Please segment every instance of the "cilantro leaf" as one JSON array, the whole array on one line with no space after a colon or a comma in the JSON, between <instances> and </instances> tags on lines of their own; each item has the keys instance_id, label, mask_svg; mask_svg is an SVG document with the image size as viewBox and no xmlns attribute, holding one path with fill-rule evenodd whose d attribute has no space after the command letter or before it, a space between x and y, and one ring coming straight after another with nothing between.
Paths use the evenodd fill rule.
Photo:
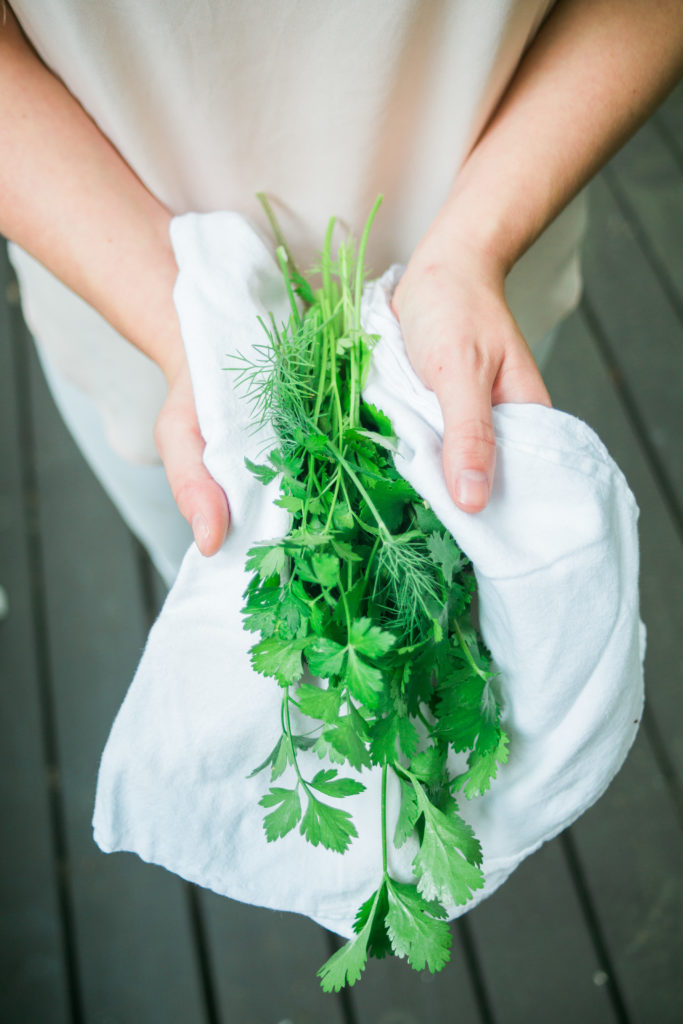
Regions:
<instances>
[{"instance_id":1,"label":"cilantro leaf","mask_svg":"<svg viewBox=\"0 0 683 1024\"><path fill-rule=\"evenodd\" d=\"M360 978L367 962L368 952L368 944L373 921L369 918L365 926L355 939L348 941L327 960L317 971L317 975L321 980L321 987L325 993L338 992L346 985L354 985Z\"/></svg>"},{"instance_id":2,"label":"cilantro leaf","mask_svg":"<svg viewBox=\"0 0 683 1024\"><path fill-rule=\"evenodd\" d=\"M258 642L251 650L251 659L256 671L268 676L273 676L283 685L293 682L300 678L303 673L302 652L307 640L284 639L273 636Z\"/></svg>"},{"instance_id":3,"label":"cilantro leaf","mask_svg":"<svg viewBox=\"0 0 683 1024\"><path fill-rule=\"evenodd\" d=\"M482 725L482 698L485 682L467 666L453 671L439 684L437 706L439 734L451 744L456 752L468 750L473 747Z\"/></svg>"},{"instance_id":4,"label":"cilantro leaf","mask_svg":"<svg viewBox=\"0 0 683 1024\"><path fill-rule=\"evenodd\" d=\"M294 828L301 818L301 807L298 793L296 789L292 790L278 787L271 787L268 793L263 796L259 802L261 806L277 808L264 817L263 824L268 843L284 836Z\"/></svg>"},{"instance_id":5,"label":"cilantro leaf","mask_svg":"<svg viewBox=\"0 0 683 1024\"><path fill-rule=\"evenodd\" d=\"M432 532L427 541L427 547L434 561L441 567L446 582L450 583L454 573L461 569L465 560L462 553L453 539L447 533L437 532Z\"/></svg>"},{"instance_id":6,"label":"cilantro leaf","mask_svg":"<svg viewBox=\"0 0 683 1024\"><path fill-rule=\"evenodd\" d=\"M463 846L472 856L473 844L480 850L479 845L466 823L453 814L448 815L431 804L420 784L416 782L415 787L419 808L424 816L424 831L421 846L413 862L413 867L418 879L418 890L428 900L451 901L457 905L465 903L470 899L473 892L484 885L483 874L478 866L471 863L458 851Z\"/></svg>"},{"instance_id":7,"label":"cilantro leaf","mask_svg":"<svg viewBox=\"0 0 683 1024\"><path fill-rule=\"evenodd\" d=\"M287 558L284 548L279 544L264 543L253 546L247 553L246 569L251 570L257 570L262 579L281 574L286 564Z\"/></svg>"},{"instance_id":8,"label":"cilantro leaf","mask_svg":"<svg viewBox=\"0 0 683 1024\"><path fill-rule=\"evenodd\" d=\"M247 468L262 484L267 485L278 475L278 471L274 468L269 466L256 464L245 456L244 461Z\"/></svg>"},{"instance_id":9,"label":"cilantro leaf","mask_svg":"<svg viewBox=\"0 0 683 1024\"><path fill-rule=\"evenodd\" d=\"M450 959L451 933L447 922L436 919L445 917L444 908L436 901L426 901L417 891L415 886L392 880L388 881L388 909L386 915L386 927L395 955L407 958L413 969L422 970L427 967L431 973L441 970Z\"/></svg>"},{"instance_id":10,"label":"cilantro leaf","mask_svg":"<svg viewBox=\"0 0 683 1024\"><path fill-rule=\"evenodd\" d=\"M300 683L297 690L297 701L303 714L313 718L320 719L327 723L332 723L337 720L343 691L340 687L330 686L323 688L309 683Z\"/></svg>"},{"instance_id":11,"label":"cilantro leaf","mask_svg":"<svg viewBox=\"0 0 683 1024\"><path fill-rule=\"evenodd\" d=\"M361 906L356 916L353 927L357 938L348 940L316 973L321 979L321 986L325 992L336 992L346 985L353 985L360 977L365 967L369 953L380 958L389 953L389 944L384 925L384 920L388 906L387 899L386 884L384 880L380 886Z\"/></svg>"},{"instance_id":12,"label":"cilantro leaf","mask_svg":"<svg viewBox=\"0 0 683 1024\"><path fill-rule=\"evenodd\" d=\"M338 773L336 769L321 769L310 782L309 785L328 796L335 797L340 797L356 795L364 791L366 787L358 781L350 778L337 778Z\"/></svg>"},{"instance_id":13,"label":"cilantro leaf","mask_svg":"<svg viewBox=\"0 0 683 1024\"><path fill-rule=\"evenodd\" d=\"M379 704L380 695L383 688L383 678L381 670L371 665L358 656L354 648L347 648L348 659L343 677L343 681L351 693L356 699L370 708L376 708Z\"/></svg>"},{"instance_id":14,"label":"cilantro leaf","mask_svg":"<svg viewBox=\"0 0 683 1024\"><path fill-rule=\"evenodd\" d=\"M384 654L394 646L396 642L395 635L372 624L372 620L368 618L361 618L352 622L349 632L349 644L359 653L372 658L376 658Z\"/></svg>"},{"instance_id":15,"label":"cilantro leaf","mask_svg":"<svg viewBox=\"0 0 683 1024\"><path fill-rule=\"evenodd\" d=\"M415 791L412 785L399 776L401 797L399 813L394 832L394 846L399 849L405 843L412 833L420 813Z\"/></svg>"},{"instance_id":16,"label":"cilantro leaf","mask_svg":"<svg viewBox=\"0 0 683 1024\"><path fill-rule=\"evenodd\" d=\"M475 748L468 757L468 769L454 780L454 787L462 789L468 799L481 795L489 789L491 780L496 778L498 765L508 761L508 736L500 727L492 727L495 735L495 741L491 744L485 739L481 746L478 739ZM483 729L481 735L486 735Z\"/></svg>"},{"instance_id":17,"label":"cilantro leaf","mask_svg":"<svg viewBox=\"0 0 683 1024\"><path fill-rule=\"evenodd\" d=\"M331 850L342 853L349 847L352 838L358 835L349 813L341 809L323 803L309 794L307 810L301 822L300 829L301 834L314 846L320 845Z\"/></svg>"},{"instance_id":18,"label":"cilantro leaf","mask_svg":"<svg viewBox=\"0 0 683 1024\"><path fill-rule=\"evenodd\" d=\"M340 561L337 555L329 553L315 552L311 557L311 562L313 573L315 578L323 587L330 588L334 587L339 584L340 565Z\"/></svg>"},{"instance_id":19,"label":"cilantro leaf","mask_svg":"<svg viewBox=\"0 0 683 1024\"><path fill-rule=\"evenodd\" d=\"M410 761L410 772L429 786L437 786L441 782L444 773L446 758L446 749L441 749L435 745L431 745L419 753Z\"/></svg>"},{"instance_id":20,"label":"cilantro leaf","mask_svg":"<svg viewBox=\"0 0 683 1024\"><path fill-rule=\"evenodd\" d=\"M326 637L317 637L306 647L306 657L308 665L312 674L325 678L342 673L346 652L346 647Z\"/></svg>"},{"instance_id":21,"label":"cilantro leaf","mask_svg":"<svg viewBox=\"0 0 683 1024\"><path fill-rule=\"evenodd\" d=\"M413 756L417 748L419 737L413 722L406 716L402 716L396 713L392 713L376 721L371 728L371 753L373 761L378 764L395 763L399 756L399 750L409 758Z\"/></svg>"},{"instance_id":22,"label":"cilantro leaf","mask_svg":"<svg viewBox=\"0 0 683 1024\"><path fill-rule=\"evenodd\" d=\"M361 906L357 912L353 925L353 929L356 934L362 931L367 922L371 917L371 926L368 944L368 954L373 957L381 959L392 952L391 944L385 926L385 919L388 906L386 881L383 880L381 885Z\"/></svg>"},{"instance_id":23,"label":"cilantro leaf","mask_svg":"<svg viewBox=\"0 0 683 1024\"><path fill-rule=\"evenodd\" d=\"M364 766L370 767L370 758L368 754L364 737L359 733L357 723L353 715L349 714L340 718L335 726L324 730L323 735L329 744L357 770Z\"/></svg>"}]
</instances>

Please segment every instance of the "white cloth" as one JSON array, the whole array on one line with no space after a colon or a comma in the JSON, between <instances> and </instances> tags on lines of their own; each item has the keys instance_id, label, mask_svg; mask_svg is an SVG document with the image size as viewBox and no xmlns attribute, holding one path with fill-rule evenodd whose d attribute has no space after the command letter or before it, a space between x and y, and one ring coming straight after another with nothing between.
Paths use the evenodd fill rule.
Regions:
<instances>
[{"instance_id":1,"label":"white cloth","mask_svg":"<svg viewBox=\"0 0 683 1024\"><path fill-rule=\"evenodd\" d=\"M174 212L236 209L266 226L254 193L261 188L270 196L300 267L308 268L315 259L331 213L358 234L376 194L384 193L384 205L372 231L367 259L376 274L393 261L406 261L448 194L454 175L497 105L522 56L552 5L552 0L313 0L144 0L95 3L90 0L13 0L12 9L43 60L63 81L149 190ZM11 248L31 329L55 372L92 397L102 417L110 443L121 456L143 463L157 460L151 429L165 394L160 371L19 248ZM575 305L579 292L578 246L584 225L583 197L572 202L514 268L506 283L511 309L531 347Z\"/></svg>"},{"instance_id":2,"label":"white cloth","mask_svg":"<svg viewBox=\"0 0 683 1024\"><path fill-rule=\"evenodd\" d=\"M272 504L279 483L263 488L243 467L244 454L257 459L268 436L249 434L249 408L226 368L230 353L247 352L264 337L255 315L274 311L277 320L287 318L287 302L274 259L248 224L235 213L176 217L170 229L179 269L175 300L188 355L209 469L231 497L232 527L223 549L209 561L190 547L176 582L152 631L134 680L115 721L100 763L94 818L94 838L104 851L129 850L214 891L246 902L303 913L348 937L356 909L377 885L380 841L378 769L360 773L367 791L341 804L352 812L359 834L344 856L311 846L296 831L269 845L264 837L259 799L268 787L267 775L246 776L271 750L280 733L279 686L254 672L247 654L256 637L240 627L245 551L256 541L279 536L287 529L287 513ZM402 444L396 466L424 497L473 561L479 587L481 631L497 666L511 753L487 795L460 805L482 842L487 885L466 908L447 908L453 917L496 889L523 858L574 820L601 794L621 764L635 736L643 698L641 633L638 610L637 506L623 476L595 434L581 420L541 406L503 405L493 410L499 461L489 506L474 517L459 511L448 497L441 466L439 405L412 373L388 301L399 270L393 269L365 291L363 318L367 330L381 334L364 395L389 414ZM411 841L388 858L394 876L409 880L415 847ZM301 753L304 772L322 766L313 753ZM389 786L389 817L397 814L397 788Z\"/></svg>"}]
</instances>

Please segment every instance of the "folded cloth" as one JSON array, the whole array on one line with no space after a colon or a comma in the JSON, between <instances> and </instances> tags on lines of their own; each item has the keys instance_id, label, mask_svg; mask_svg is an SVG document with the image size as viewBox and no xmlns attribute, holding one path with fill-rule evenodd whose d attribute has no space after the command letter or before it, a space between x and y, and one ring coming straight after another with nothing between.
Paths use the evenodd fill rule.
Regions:
<instances>
[{"instance_id":1,"label":"folded cloth","mask_svg":"<svg viewBox=\"0 0 683 1024\"><path fill-rule=\"evenodd\" d=\"M233 354L247 355L266 338L256 315L287 319L287 297L272 254L246 221L235 213L214 213L174 218L170 232L179 270L174 296L190 367L208 468L229 495L232 525L222 550L208 561L192 546L149 638L139 668L111 730L100 764L93 823L95 840L104 851L129 850L213 891L245 902L302 913L348 938L357 908L377 886L380 863L379 769L362 771L366 792L343 801L360 833L344 855L309 845L296 830L273 843L266 842L258 800L268 788L267 772L249 777L280 735L280 693L276 682L253 671L248 652L256 638L241 627L246 551L255 542L284 535L288 527L288 513L273 504L279 481L264 487L245 469L244 456L258 460L271 439L267 426L252 430L249 405L228 368ZM644 635L638 615L637 506L623 476L594 432L575 417L537 405L500 405L493 412L498 456L495 481L488 507L476 516L461 512L449 499L441 464L442 419L438 402L412 372L389 301L401 268L393 268L364 292L363 323L378 338L364 395L389 415L400 442L395 465L430 505L472 561L478 582L480 627L495 664L511 756L486 794L460 806L482 843L486 884L465 907L447 907L450 918L470 908L500 885L523 858L567 826L599 797L622 763L635 736L642 708ZM399 879L412 880L413 842L389 854L389 870ZM301 751L303 770L313 773L322 766L314 752ZM387 793L390 824L399 812L396 785Z\"/></svg>"}]
</instances>

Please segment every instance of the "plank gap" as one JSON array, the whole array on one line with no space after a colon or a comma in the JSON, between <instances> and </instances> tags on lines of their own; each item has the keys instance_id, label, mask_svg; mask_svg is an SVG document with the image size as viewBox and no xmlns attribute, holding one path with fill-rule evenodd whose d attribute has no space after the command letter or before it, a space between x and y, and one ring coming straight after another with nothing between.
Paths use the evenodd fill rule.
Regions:
<instances>
[{"instance_id":1,"label":"plank gap","mask_svg":"<svg viewBox=\"0 0 683 1024\"><path fill-rule=\"evenodd\" d=\"M612 960L608 950L597 914L594 907L570 831L568 828L560 835L559 839L577 895L580 908L585 920L588 932L592 941L598 963L606 976L604 981L617 1021L621 1024L630 1024L630 1020Z\"/></svg>"},{"instance_id":2,"label":"plank gap","mask_svg":"<svg viewBox=\"0 0 683 1024\"><path fill-rule=\"evenodd\" d=\"M614 385L614 390L624 410L648 462L663 502L671 518L679 538L683 543L683 511L678 501L676 493L660 457L650 438L633 393L626 381L599 317L585 292L581 301L581 311L594 339L599 353Z\"/></svg>"},{"instance_id":3,"label":"plank gap","mask_svg":"<svg viewBox=\"0 0 683 1024\"><path fill-rule=\"evenodd\" d=\"M645 229L636 211L620 185L614 172L608 164L602 171L601 177L619 210L632 231L634 238L654 273L658 282L679 319L683 324L683 304L680 299L666 267L655 250Z\"/></svg>"},{"instance_id":4,"label":"plank gap","mask_svg":"<svg viewBox=\"0 0 683 1024\"><path fill-rule=\"evenodd\" d=\"M353 1003L352 993L347 985L338 992L338 999L344 1024L359 1024ZM344 945L346 940L326 929L323 929L328 947L328 952L330 957ZM362 976L359 983L363 983Z\"/></svg>"},{"instance_id":5,"label":"plank gap","mask_svg":"<svg viewBox=\"0 0 683 1024\"><path fill-rule=\"evenodd\" d=\"M496 1024L495 1018L473 937L469 925L464 916L456 918L456 926L461 940L463 953L468 968L475 1000L479 1010L482 1024Z\"/></svg>"},{"instance_id":6,"label":"plank gap","mask_svg":"<svg viewBox=\"0 0 683 1024\"><path fill-rule=\"evenodd\" d=\"M656 113L651 119L651 123L659 135L661 140L667 148L672 157L683 173L683 150L680 146L676 138L666 123L662 119L660 114Z\"/></svg>"},{"instance_id":7,"label":"plank gap","mask_svg":"<svg viewBox=\"0 0 683 1024\"><path fill-rule=\"evenodd\" d=\"M11 308L10 342L15 390L20 397L17 414L18 446L21 458L21 496L28 567L28 582L37 671L37 684L45 784L52 845L52 864L61 929L67 994L72 1024L84 1024L85 1020L76 949L75 922L70 876L65 813L61 789L56 720L50 665L47 614L43 584L44 556L37 512L38 483L29 381L29 358L28 347L31 343L15 308Z\"/></svg>"},{"instance_id":8,"label":"plank gap","mask_svg":"<svg viewBox=\"0 0 683 1024\"><path fill-rule=\"evenodd\" d=\"M197 893L196 886L186 882L186 891L190 922L194 942L203 998L207 1024L221 1024L216 988L212 972L205 926Z\"/></svg>"},{"instance_id":9,"label":"plank gap","mask_svg":"<svg viewBox=\"0 0 683 1024\"><path fill-rule=\"evenodd\" d=\"M672 762L667 752L661 732L654 715L646 704L643 715L642 724L650 744L654 759L668 789L680 827L683 831L683 793Z\"/></svg>"}]
</instances>

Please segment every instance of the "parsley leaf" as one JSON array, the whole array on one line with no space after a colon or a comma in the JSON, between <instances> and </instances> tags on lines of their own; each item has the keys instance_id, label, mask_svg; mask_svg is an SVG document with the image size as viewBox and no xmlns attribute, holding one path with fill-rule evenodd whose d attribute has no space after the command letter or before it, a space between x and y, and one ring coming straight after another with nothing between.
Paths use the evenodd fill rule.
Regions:
<instances>
[{"instance_id":1,"label":"parsley leaf","mask_svg":"<svg viewBox=\"0 0 683 1024\"><path fill-rule=\"evenodd\" d=\"M264 816L263 823L267 839L270 842L282 837L292 830L301 819L301 806L297 789L292 790L278 787L271 787L268 793L263 796L259 802L261 806L268 807L277 806L275 810Z\"/></svg>"},{"instance_id":2,"label":"parsley leaf","mask_svg":"<svg viewBox=\"0 0 683 1024\"><path fill-rule=\"evenodd\" d=\"M300 831L313 846L321 845L328 849L341 853L348 848L352 838L357 837L357 832L348 812L341 809L323 803L309 794L307 809L301 822Z\"/></svg>"},{"instance_id":3,"label":"parsley leaf","mask_svg":"<svg viewBox=\"0 0 683 1024\"><path fill-rule=\"evenodd\" d=\"M387 885L389 907L386 914L386 928L395 954L400 957L407 957L412 967L418 971L427 967L431 973L439 971L450 960L451 934L448 924L439 918L445 917L445 910L436 900L428 901L419 895L415 886L392 880Z\"/></svg>"}]
</instances>

